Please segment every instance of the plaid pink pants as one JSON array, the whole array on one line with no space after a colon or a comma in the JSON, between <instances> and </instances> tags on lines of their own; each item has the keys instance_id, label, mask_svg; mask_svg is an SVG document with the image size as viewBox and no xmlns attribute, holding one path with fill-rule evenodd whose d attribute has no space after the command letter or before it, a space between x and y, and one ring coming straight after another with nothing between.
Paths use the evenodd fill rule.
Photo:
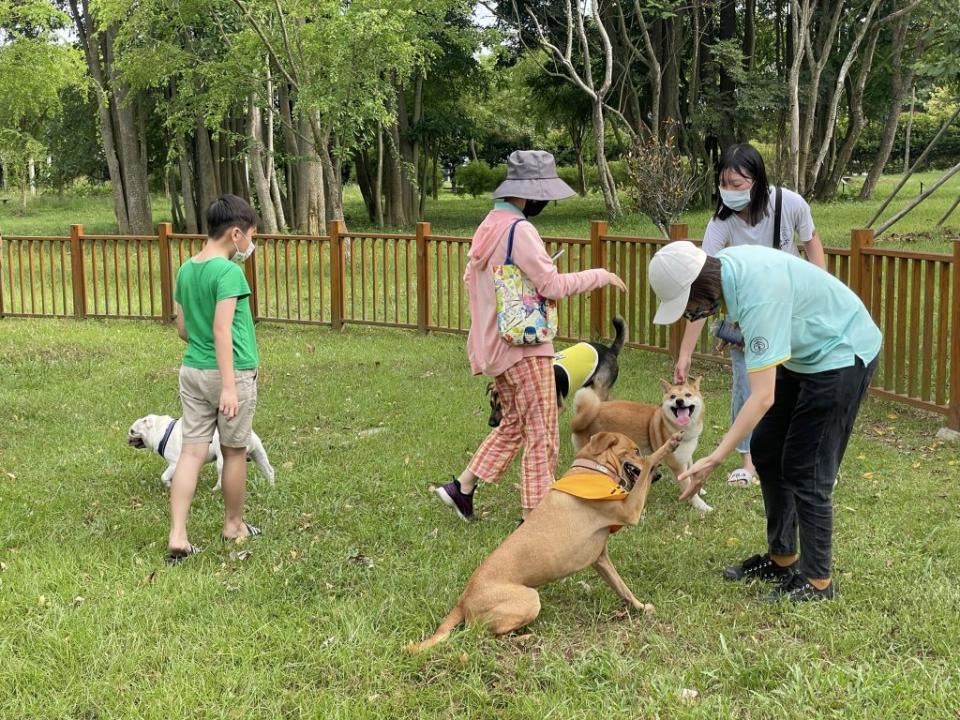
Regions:
<instances>
[{"instance_id":1,"label":"plaid pink pants","mask_svg":"<svg viewBox=\"0 0 960 720\"><path fill-rule=\"evenodd\" d=\"M500 396L502 416L501 424L487 436L468 464L468 469L486 482L496 483L509 467L522 445L524 449L521 467L521 505L527 511L536 506L554 481L559 449L558 415L554 374L551 357L527 357L493 379Z\"/></svg>"}]
</instances>

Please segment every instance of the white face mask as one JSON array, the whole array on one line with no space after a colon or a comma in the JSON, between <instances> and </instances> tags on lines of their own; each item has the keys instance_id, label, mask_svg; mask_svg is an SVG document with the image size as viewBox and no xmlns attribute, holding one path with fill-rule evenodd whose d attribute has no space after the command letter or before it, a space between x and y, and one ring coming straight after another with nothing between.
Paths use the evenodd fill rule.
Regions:
<instances>
[{"instance_id":1,"label":"white face mask","mask_svg":"<svg viewBox=\"0 0 960 720\"><path fill-rule=\"evenodd\" d=\"M236 250L231 259L235 262L242 263L246 261L253 253L255 249L255 243L251 237L248 248L244 251L240 251L235 241L234 243Z\"/></svg>"},{"instance_id":2,"label":"white face mask","mask_svg":"<svg viewBox=\"0 0 960 720\"><path fill-rule=\"evenodd\" d=\"M751 190L736 191L719 188L721 199L724 205L734 211L739 211L746 207L751 202Z\"/></svg>"}]
</instances>

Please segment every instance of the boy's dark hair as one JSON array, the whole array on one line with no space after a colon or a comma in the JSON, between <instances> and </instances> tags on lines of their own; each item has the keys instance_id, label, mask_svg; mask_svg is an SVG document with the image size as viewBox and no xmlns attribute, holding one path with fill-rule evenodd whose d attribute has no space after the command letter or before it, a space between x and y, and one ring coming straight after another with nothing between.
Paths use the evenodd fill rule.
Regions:
<instances>
[{"instance_id":1,"label":"boy's dark hair","mask_svg":"<svg viewBox=\"0 0 960 720\"><path fill-rule=\"evenodd\" d=\"M218 238L227 230L236 227L245 233L251 228L258 224L258 218L256 213L253 209L244 199L232 194L224 194L211 203L207 211L207 233L209 238Z\"/></svg>"},{"instance_id":2,"label":"boy's dark hair","mask_svg":"<svg viewBox=\"0 0 960 720\"><path fill-rule=\"evenodd\" d=\"M722 300L721 263L716 257L708 256L702 269L691 287L688 303L693 303L698 307L708 306L715 301Z\"/></svg>"},{"instance_id":3,"label":"boy's dark hair","mask_svg":"<svg viewBox=\"0 0 960 720\"><path fill-rule=\"evenodd\" d=\"M751 201L749 205L749 225L754 226L762 220L768 214L769 192L769 186L764 163L762 157L754 147L746 142L729 146L722 156L717 169L717 185L725 170L732 170L742 175L753 179L753 185L751 189ZM735 212L722 203L722 199L718 197L718 203L714 216L717 220L725 220Z\"/></svg>"}]
</instances>

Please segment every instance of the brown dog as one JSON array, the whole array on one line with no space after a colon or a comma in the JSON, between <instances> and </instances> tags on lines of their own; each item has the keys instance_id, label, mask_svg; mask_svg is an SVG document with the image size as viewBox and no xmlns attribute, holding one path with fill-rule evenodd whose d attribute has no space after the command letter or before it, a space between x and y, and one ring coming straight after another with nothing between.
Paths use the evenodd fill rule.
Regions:
<instances>
[{"instance_id":1,"label":"brown dog","mask_svg":"<svg viewBox=\"0 0 960 720\"><path fill-rule=\"evenodd\" d=\"M704 403L700 388L701 377L676 385L661 379L663 394L660 406L626 401L603 401L587 387L577 392L574 401L574 416L571 421L572 441L575 450L580 450L596 432L622 432L636 442L644 453L661 446L674 433L682 433L683 440L675 451L667 455L664 461L676 477L692 465L694 452L703 429ZM702 512L709 512L713 509L697 495L693 495L688 501L693 507ZM684 492L690 485L682 482Z\"/></svg>"},{"instance_id":2,"label":"brown dog","mask_svg":"<svg viewBox=\"0 0 960 720\"><path fill-rule=\"evenodd\" d=\"M640 520L656 466L680 441L679 433L648 457L643 457L635 442L620 433L599 433L579 452L573 468L564 477L575 475L607 484L606 497L596 500L585 500L554 487L516 530L484 560L471 577L457 603L432 636L420 643L407 645L409 652L418 652L446 639L454 628L464 621L481 623L496 635L507 633L531 623L540 613L540 599L535 587L562 578L591 565L622 599L638 609L652 613L653 607L638 600L620 577L607 554L607 540L612 530L626 525L635 526Z\"/></svg>"}]
</instances>

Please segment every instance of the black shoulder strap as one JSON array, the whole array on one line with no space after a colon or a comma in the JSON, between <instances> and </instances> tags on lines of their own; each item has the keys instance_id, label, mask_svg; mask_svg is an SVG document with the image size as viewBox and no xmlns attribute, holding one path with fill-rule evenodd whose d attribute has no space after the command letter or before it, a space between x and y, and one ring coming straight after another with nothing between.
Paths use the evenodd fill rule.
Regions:
<instances>
[{"instance_id":1,"label":"black shoulder strap","mask_svg":"<svg viewBox=\"0 0 960 720\"><path fill-rule=\"evenodd\" d=\"M519 223L524 221L525 218L520 218L512 223L509 229L507 253L504 264L509 265L513 264L512 259L512 252L515 228Z\"/></svg>"},{"instance_id":2,"label":"black shoulder strap","mask_svg":"<svg viewBox=\"0 0 960 720\"><path fill-rule=\"evenodd\" d=\"M781 237L780 232L781 226L782 204L782 188L778 185L775 190L774 228L773 231L773 241L772 248L779 250L781 247Z\"/></svg>"}]
</instances>

